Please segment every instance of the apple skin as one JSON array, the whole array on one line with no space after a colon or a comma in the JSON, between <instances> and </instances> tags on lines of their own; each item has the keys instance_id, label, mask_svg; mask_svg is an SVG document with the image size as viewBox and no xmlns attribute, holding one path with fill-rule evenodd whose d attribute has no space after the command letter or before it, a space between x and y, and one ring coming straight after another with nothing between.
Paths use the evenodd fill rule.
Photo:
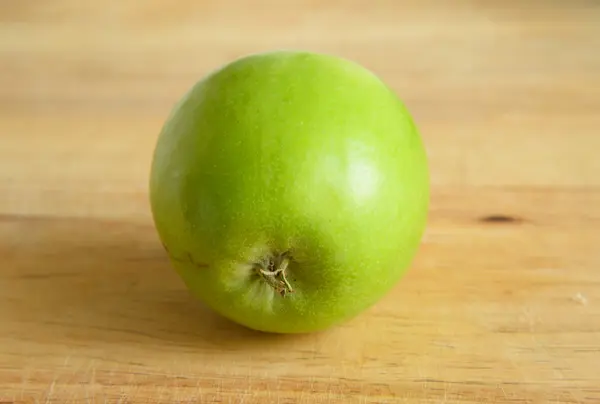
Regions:
<instances>
[{"instance_id":1,"label":"apple skin","mask_svg":"<svg viewBox=\"0 0 600 404\"><path fill-rule=\"evenodd\" d=\"M401 100L374 74L354 62L330 55L299 51L274 51L246 56L228 63L197 82L179 101L167 119L156 145L150 173L150 202L156 229L176 271L193 294L221 315L247 327L261 331L279 333L302 333L322 330L351 319L384 297L405 273L417 251L426 224L429 201L429 179L425 148L416 126ZM284 272L266 278L257 271L257 263L275 262L275 257L285 253L289 258ZM291 290L282 288L284 273Z\"/></svg>"}]
</instances>

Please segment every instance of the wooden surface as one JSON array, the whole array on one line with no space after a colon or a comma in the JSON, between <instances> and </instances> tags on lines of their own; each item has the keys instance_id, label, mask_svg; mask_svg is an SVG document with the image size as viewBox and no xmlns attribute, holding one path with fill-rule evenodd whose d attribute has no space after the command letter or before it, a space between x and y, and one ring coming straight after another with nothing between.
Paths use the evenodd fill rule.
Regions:
<instances>
[{"instance_id":1,"label":"wooden surface","mask_svg":"<svg viewBox=\"0 0 600 404\"><path fill-rule=\"evenodd\" d=\"M199 1L136 1L23 0L0 2L0 403L12 403L544 403L599 403L600 397L600 3L592 1L306 1L221 2ZM148 165L157 134L174 101L200 76L233 58L252 52L286 47L331 52L354 59L377 72L404 98L421 128L430 156L433 188L429 228L410 272L383 301L351 322L319 334L287 337L256 334L222 319L191 298L170 267L154 232L147 200Z\"/></svg>"}]
</instances>

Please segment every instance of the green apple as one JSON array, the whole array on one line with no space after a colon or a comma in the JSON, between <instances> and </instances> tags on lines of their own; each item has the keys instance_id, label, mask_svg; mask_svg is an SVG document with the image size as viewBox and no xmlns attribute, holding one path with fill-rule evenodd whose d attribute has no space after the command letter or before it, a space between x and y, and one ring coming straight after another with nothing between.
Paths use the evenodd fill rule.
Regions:
<instances>
[{"instance_id":1,"label":"green apple","mask_svg":"<svg viewBox=\"0 0 600 404\"><path fill-rule=\"evenodd\" d=\"M407 270L418 248L426 223L429 200L428 168L423 142L409 112L394 92L372 72L352 61L330 55L296 51L276 51L246 56L228 63L200 80L182 97L166 121L156 145L150 175L150 200L155 226L174 267L192 293L221 315L252 329L280 333L310 332L325 329L354 317L384 297Z\"/></svg>"}]
</instances>

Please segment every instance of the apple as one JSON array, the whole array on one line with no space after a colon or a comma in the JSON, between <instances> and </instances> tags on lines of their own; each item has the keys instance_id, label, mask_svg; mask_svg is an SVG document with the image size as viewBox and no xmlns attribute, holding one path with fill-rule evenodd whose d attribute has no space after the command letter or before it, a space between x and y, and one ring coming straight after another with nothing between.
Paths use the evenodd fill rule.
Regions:
<instances>
[{"instance_id":1,"label":"apple","mask_svg":"<svg viewBox=\"0 0 600 404\"><path fill-rule=\"evenodd\" d=\"M381 79L358 63L332 55L301 51L273 51L245 56L229 62L200 79L174 107L157 140L150 172L149 193L154 225L175 269L191 293L223 316L252 329L276 333L302 333L318 331L349 320L381 300L406 272L419 246L426 223L429 200L429 181L426 154L420 134L402 101Z\"/></svg>"}]
</instances>

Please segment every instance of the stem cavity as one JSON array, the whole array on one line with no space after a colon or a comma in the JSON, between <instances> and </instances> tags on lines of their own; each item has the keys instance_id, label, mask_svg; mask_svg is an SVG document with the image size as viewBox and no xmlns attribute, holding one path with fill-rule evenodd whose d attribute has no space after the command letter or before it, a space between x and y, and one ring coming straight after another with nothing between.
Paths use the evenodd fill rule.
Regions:
<instances>
[{"instance_id":1,"label":"stem cavity","mask_svg":"<svg viewBox=\"0 0 600 404\"><path fill-rule=\"evenodd\" d=\"M283 297L284 297L289 293L293 293L293 289L286 276L286 271L290 262L290 258L288 253L284 253L274 257L270 256L255 264L255 270L271 287Z\"/></svg>"}]
</instances>

